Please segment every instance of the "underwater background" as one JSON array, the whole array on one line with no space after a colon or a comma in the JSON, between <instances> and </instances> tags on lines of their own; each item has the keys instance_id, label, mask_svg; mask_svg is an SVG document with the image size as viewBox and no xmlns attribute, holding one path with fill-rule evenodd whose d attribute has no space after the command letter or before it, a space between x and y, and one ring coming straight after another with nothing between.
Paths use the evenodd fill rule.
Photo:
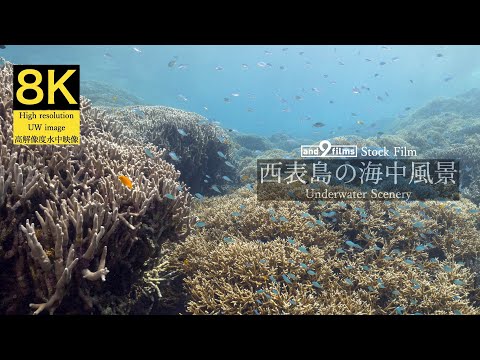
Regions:
<instances>
[{"instance_id":1,"label":"underwater background","mask_svg":"<svg viewBox=\"0 0 480 360\"><path fill-rule=\"evenodd\" d=\"M0 312L8 314L44 313L91 314L479 314L480 252L480 89L479 46L421 45L368 45L308 46L292 45L196 46L6 46L0 47L0 118L2 122L0 177ZM333 144L352 144L374 148L401 146L417 150L420 159L460 159L460 200L398 201L259 201L256 197L257 159L300 159L300 145L317 144L326 138ZM17 146L12 144L12 64L80 64L82 140L81 146Z\"/></svg>"}]
</instances>

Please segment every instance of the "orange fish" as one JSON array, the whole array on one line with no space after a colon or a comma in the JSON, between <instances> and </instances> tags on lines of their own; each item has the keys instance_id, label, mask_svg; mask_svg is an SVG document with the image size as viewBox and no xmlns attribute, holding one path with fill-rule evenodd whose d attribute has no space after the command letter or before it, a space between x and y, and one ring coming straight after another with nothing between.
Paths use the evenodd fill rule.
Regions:
<instances>
[{"instance_id":1,"label":"orange fish","mask_svg":"<svg viewBox=\"0 0 480 360\"><path fill-rule=\"evenodd\" d=\"M247 175L243 175L242 174L241 181L247 181L251 178Z\"/></svg>"},{"instance_id":2,"label":"orange fish","mask_svg":"<svg viewBox=\"0 0 480 360\"><path fill-rule=\"evenodd\" d=\"M118 177L119 179L122 183L122 184L126 186L130 189L132 189L133 185L131 180L127 177L122 175Z\"/></svg>"}]
</instances>

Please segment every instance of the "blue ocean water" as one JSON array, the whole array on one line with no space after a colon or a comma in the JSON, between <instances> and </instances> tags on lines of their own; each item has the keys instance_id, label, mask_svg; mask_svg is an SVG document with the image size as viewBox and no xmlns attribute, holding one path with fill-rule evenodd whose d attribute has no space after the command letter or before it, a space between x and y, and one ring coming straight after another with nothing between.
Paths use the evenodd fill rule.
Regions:
<instances>
[{"instance_id":1,"label":"blue ocean water","mask_svg":"<svg viewBox=\"0 0 480 360\"><path fill-rule=\"evenodd\" d=\"M196 112L221 123L223 127L265 136L281 132L294 136L315 139L357 132L361 135L369 135L381 130L386 132L391 121L438 97L451 97L480 85L480 46L405 45L293 46L248 45L242 46L144 46L140 45L122 46L12 46L1 51L0 55L9 61L19 64L81 64L81 80L95 80L109 83L144 99L148 104L169 106ZM324 123L324 127L316 128L311 125L318 122Z\"/></svg>"}]
</instances>

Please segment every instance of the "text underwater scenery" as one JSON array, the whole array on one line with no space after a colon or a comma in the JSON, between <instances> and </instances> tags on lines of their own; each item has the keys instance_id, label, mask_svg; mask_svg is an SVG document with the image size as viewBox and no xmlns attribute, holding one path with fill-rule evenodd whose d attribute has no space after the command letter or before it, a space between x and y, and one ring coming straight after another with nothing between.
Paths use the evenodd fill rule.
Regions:
<instances>
[{"instance_id":1,"label":"text underwater scenery","mask_svg":"<svg viewBox=\"0 0 480 360\"><path fill-rule=\"evenodd\" d=\"M13 117L14 144L37 145L43 145L50 144L61 145L80 144L80 65L13 65L13 72L14 79L13 88L14 92Z\"/></svg>"},{"instance_id":2,"label":"text underwater scenery","mask_svg":"<svg viewBox=\"0 0 480 360\"><path fill-rule=\"evenodd\" d=\"M0 315L368 315L480 315L480 93L478 89L480 46L404 45L235 45L223 46L161 45L32 46L0 44Z\"/></svg>"}]
</instances>

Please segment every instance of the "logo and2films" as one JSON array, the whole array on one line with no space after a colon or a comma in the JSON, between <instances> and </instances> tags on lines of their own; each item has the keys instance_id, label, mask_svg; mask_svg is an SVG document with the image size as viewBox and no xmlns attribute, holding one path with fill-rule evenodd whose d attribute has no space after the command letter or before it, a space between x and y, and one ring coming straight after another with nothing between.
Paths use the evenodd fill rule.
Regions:
<instances>
[{"instance_id":1,"label":"logo and2films","mask_svg":"<svg viewBox=\"0 0 480 360\"><path fill-rule=\"evenodd\" d=\"M320 157L339 158L353 158L357 157L357 152L358 150L356 145L333 145L327 140L322 140L319 145L301 145L301 158L316 158Z\"/></svg>"},{"instance_id":2,"label":"logo and2films","mask_svg":"<svg viewBox=\"0 0 480 360\"><path fill-rule=\"evenodd\" d=\"M23 145L71 145L80 144L80 72L79 65L14 65L13 71L14 79L13 88L14 92L13 111L13 138L14 144Z\"/></svg>"}]
</instances>

